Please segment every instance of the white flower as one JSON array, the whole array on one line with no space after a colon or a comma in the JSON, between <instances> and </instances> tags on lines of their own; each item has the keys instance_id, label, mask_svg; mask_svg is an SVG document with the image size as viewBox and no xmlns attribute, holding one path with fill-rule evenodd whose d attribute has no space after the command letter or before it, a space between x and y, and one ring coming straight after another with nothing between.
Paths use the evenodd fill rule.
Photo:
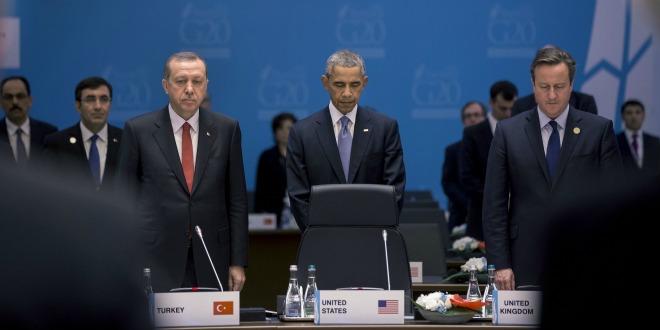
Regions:
<instances>
[{"instance_id":1,"label":"white flower","mask_svg":"<svg viewBox=\"0 0 660 330\"><path fill-rule=\"evenodd\" d=\"M446 312L449 308L450 310L452 306L449 294L437 291L439 292L434 292L427 295L422 294L417 298L416 303L421 306L426 310L439 312L442 313Z\"/></svg>"},{"instance_id":2,"label":"white flower","mask_svg":"<svg viewBox=\"0 0 660 330\"><path fill-rule=\"evenodd\" d=\"M470 252L476 249L477 249L479 241L471 237L467 236L461 238L454 241L452 246L454 250L461 251L465 251Z\"/></svg>"},{"instance_id":3,"label":"white flower","mask_svg":"<svg viewBox=\"0 0 660 330\"><path fill-rule=\"evenodd\" d=\"M465 264L460 266L462 272L469 272L470 267L474 265L477 270L477 272L485 272L487 269L487 260L484 256L479 258L470 258Z\"/></svg>"}]
</instances>

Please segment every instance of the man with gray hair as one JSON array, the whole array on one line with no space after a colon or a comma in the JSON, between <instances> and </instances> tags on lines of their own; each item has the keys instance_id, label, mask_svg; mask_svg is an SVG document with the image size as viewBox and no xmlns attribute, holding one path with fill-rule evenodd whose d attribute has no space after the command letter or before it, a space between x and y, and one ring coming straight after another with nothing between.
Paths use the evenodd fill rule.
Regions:
<instances>
[{"instance_id":1,"label":"man with gray hair","mask_svg":"<svg viewBox=\"0 0 660 330\"><path fill-rule=\"evenodd\" d=\"M354 183L391 185L395 187L398 210L402 209L405 184L405 169L403 159L403 152L396 119L358 105L359 98L368 81L364 61L361 56L351 50L340 50L331 55L327 60L325 73L321 80L330 97L330 103L319 111L299 121L290 129L288 142L286 163L288 192L294 217L302 232L307 227L309 199L312 185Z\"/></svg>"}]
</instances>

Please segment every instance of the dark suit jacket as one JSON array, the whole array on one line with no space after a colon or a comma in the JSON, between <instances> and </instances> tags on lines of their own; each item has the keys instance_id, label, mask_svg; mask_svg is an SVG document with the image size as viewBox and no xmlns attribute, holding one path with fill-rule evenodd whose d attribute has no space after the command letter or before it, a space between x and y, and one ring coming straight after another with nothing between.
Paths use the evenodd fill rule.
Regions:
<instances>
[{"instance_id":1,"label":"dark suit jacket","mask_svg":"<svg viewBox=\"0 0 660 330\"><path fill-rule=\"evenodd\" d=\"M529 111L499 122L491 146L484 190L483 221L488 264L495 264L497 269L513 268L516 285L540 285L540 279L544 244L549 224L543 221L556 203L564 203L565 198L582 198L575 193L576 189L614 180L624 170L611 120L570 107L563 138L556 173L552 182L549 178L541 133L538 111Z\"/></svg>"},{"instance_id":2,"label":"dark suit jacket","mask_svg":"<svg viewBox=\"0 0 660 330\"><path fill-rule=\"evenodd\" d=\"M493 136L489 120L487 119L479 123L468 127L464 129L462 142L460 150L460 161L461 181L468 199L467 224L466 235L479 240L484 240L482 225L482 205L487 164L490 147Z\"/></svg>"},{"instance_id":3,"label":"dark suit jacket","mask_svg":"<svg viewBox=\"0 0 660 330\"><path fill-rule=\"evenodd\" d=\"M598 114L596 103L594 97L591 95L583 93L576 91L572 91L569 101L570 105L577 109L595 114ZM512 106L512 116L531 109L536 107L537 105L535 98L533 93L527 96L517 99Z\"/></svg>"},{"instance_id":4,"label":"dark suit jacket","mask_svg":"<svg viewBox=\"0 0 660 330\"><path fill-rule=\"evenodd\" d=\"M287 151L287 180L292 212L299 227L303 232L307 224L309 200L311 189L313 185L347 183L378 184L391 185L395 187L398 211L402 210L405 185L405 170L402 150L397 121L380 113L358 106L356 117L347 182L342 167L329 108L327 107L295 123L289 133Z\"/></svg>"},{"instance_id":5,"label":"dark suit jacket","mask_svg":"<svg viewBox=\"0 0 660 330\"><path fill-rule=\"evenodd\" d=\"M42 151L46 136L57 131L57 127L49 123L30 118L30 154L28 163L31 168L37 166L43 165L44 160ZM7 129L6 119L2 118L0 121L0 140L6 142L11 146ZM13 151L11 155L13 158Z\"/></svg>"},{"instance_id":6,"label":"dark suit jacket","mask_svg":"<svg viewBox=\"0 0 660 330\"><path fill-rule=\"evenodd\" d=\"M47 136L44 145L43 153L49 163L53 166L69 173L69 178L74 178L82 182L82 186L87 186L94 190L94 183L87 156L79 122L73 126ZM108 135L106 159L104 171L101 184L100 191L105 192L110 192L114 191L113 181L119 152L122 130L112 125L108 125Z\"/></svg>"},{"instance_id":7,"label":"dark suit jacket","mask_svg":"<svg viewBox=\"0 0 660 330\"><path fill-rule=\"evenodd\" d=\"M224 288L227 288L228 270L229 265L248 266L248 223L247 196L243 164L240 126L236 120L223 115L205 110L199 110L199 133L192 194L188 191L167 107L128 120L125 124L115 180L120 190L119 194L133 194L141 216L139 229L147 260L144 266L151 267L154 291L167 291L181 286L185 271L187 258L189 230L199 225L204 235L205 243ZM200 239L192 236L192 245L198 286L203 287L218 287L217 281Z\"/></svg>"},{"instance_id":8,"label":"dark suit jacket","mask_svg":"<svg viewBox=\"0 0 660 330\"><path fill-rule=\"evenodd\" d=\"M467 198L460 179L460 153L461 141L458 141L446 147L445 152L445 157L442 170L441 184L443 189L449 200L448 209L450 213L448 225L450 231L455 227L465 223L467 214Z\"/></svg>"},{"instance_id":9,"label":"dark suit jacket","mask_svg":"<svg viewBox=\"0 0 660 330\"><path fill-rule=\"evenodd\" d=\"M262 152L259 158L255 188L255 212L267 212L276 214L278 226L281 226L281 215L286 188L286 158L280 154L277 145Z\"/></svg>"},{"instance_id":10,"label":"dark suit jacket","mask_svg":"<svg viewBox=\"0 0 660 330\"><path fill-rule=\"evenodd\" d=\"M638 166L624 132L617 134L617 139L618 145L623 161L624 166L627 173L635 175L647 175L652 171L660 171L660 139L653 135L646 133L642 135L644 152L642 162L642 168Z\"/></svg>"}]
</instances>

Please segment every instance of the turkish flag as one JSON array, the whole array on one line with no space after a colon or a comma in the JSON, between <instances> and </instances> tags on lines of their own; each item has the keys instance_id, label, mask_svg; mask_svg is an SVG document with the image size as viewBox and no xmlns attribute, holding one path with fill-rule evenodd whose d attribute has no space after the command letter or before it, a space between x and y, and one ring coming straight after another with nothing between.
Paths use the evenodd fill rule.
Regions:
<instances>
[{"instance_id":1,"label":"turkish flag","mask_svg":"<svg viewBox=\"0 0 660 330\"><path fill-rule=\"evenodd\" d=\"M221 301L217 302L214 302L213 305L214 309L213 314L216 315L232 315L234 314L234 310L233 301Z\"/></svg>"}]
</instances>

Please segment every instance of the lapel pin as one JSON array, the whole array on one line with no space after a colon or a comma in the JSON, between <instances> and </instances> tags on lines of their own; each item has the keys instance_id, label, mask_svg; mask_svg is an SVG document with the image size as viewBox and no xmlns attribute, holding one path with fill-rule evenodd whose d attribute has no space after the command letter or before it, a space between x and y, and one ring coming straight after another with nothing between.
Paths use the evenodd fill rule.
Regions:
<instances>
[{"instance_id":1,"label":"lapel pin","mask_svg":"<svg viewBox=\"0 0 660 330\"><path fill-rule=\"evenodd\" d=\"M209 132L206 133L209 138L211 136Z\"/></svg>"},{"instance_id":2,"label":"lapel pin","mask_svg":"<svg viewBox=\"0 0 660 330\"><path fill-rule=\"evenodd\" d=\"M573 130L573 133L577 135L578 133L579 135L581 131L579 127L575 127Z\"/></svg>"},{"instance_id":3,"label":"lapel pin","mask_svg":"<svg viewBox=\"0 0 660 330\"><path fill-rule=\"evenodd\" d=\"M75 137L70 137L69 141L71 144L75 144L77 141Z\"/></svg>"},{"instance_id":4,"label":"lapel pin","mask_svg":"<svg viewBox=\"0 0 660 330\"><path fill-rule=\"evenodd\" d=\"M367 128L363 129L363 132L368 132L369 130L370 129Z\"/></svg>"},{"instance_id":5,"label":"lapel pin","mask_svg":"<svg viewBox=\"0 0 660 330\"><path fill-rule=\"evenodd\" d=\"M113 138L113 142L117 143L119 141L115 138Z\"/></svg>"}]
</instances>

